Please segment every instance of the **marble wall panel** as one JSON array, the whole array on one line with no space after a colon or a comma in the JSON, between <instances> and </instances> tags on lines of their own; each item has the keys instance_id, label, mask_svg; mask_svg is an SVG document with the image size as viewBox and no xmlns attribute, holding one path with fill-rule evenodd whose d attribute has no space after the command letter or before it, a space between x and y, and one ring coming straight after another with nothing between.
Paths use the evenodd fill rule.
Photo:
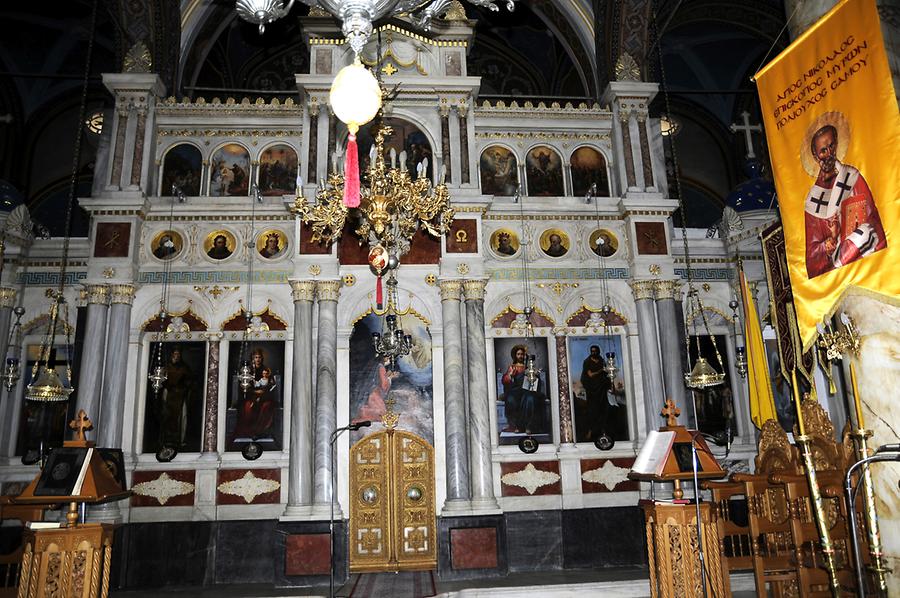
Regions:
<instances>
[{"instance_id":1,"label":"marble wall panel","mask_svg":"<svg viewBox=\"0 0 900 598\"><path fill-rule=\"evenodd\" d=\"M640 490L640 482L628 480L627 475L633 464L634 458L605 459L585 459L581 460L582 493L593 493L635 491Z\"/></svg>"},{"instance_id":2,"label":"marble wall panel","mask_svg":"<svg viewBox=\"0 0 900 598\"><path fill-rule=\"evenodd\" d=\"M156 471L134 471L132 478L132 489L131 506L135 507L182 506L193 506L195 496L195 470L174 470Z\"/></svg>"},{"instance_id":3,"label":"marble wall panel","mask_svg":"<svg viewBox=\"0 0 900 598\"><path fill-rule=\"evenodd\" d=\"M280 503L281 478L281 469L235 469L233 470L219 470L217 478L216 505L226 505L275 504Z\"/></svg>"},{"instance_id":4,"label":"marble wall panel","mask_svg":"<svg viewBox=\"0 0 900 598\"><path fill-rule=\"evenodd\" d=\"M559 473L559 461L535 461L524 463L501 463L501 486L502 496L524 496L561 494L561 477Z\"/></svg>"}]
</instances>

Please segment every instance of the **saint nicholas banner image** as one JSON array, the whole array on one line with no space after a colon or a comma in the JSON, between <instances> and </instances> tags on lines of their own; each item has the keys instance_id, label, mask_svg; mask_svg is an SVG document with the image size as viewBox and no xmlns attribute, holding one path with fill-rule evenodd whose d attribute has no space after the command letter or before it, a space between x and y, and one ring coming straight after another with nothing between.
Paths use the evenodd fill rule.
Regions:
<instances>
[{"instance_id":1,"label":"saint nicholas banner image","mask_svg":"<svg viewBox=\"0 0 900 598\"><path fill-rule=\"evenodd\" d=\"M896 276L896 264L900 263L900 167L900 116L889 69L875 0L843 0L756 75L784 231L788 266L803 350L816 339L816 325L832 315L843 295L852 287L894 300L900 297L900 276Z\"/></svg>"}]
</instances>

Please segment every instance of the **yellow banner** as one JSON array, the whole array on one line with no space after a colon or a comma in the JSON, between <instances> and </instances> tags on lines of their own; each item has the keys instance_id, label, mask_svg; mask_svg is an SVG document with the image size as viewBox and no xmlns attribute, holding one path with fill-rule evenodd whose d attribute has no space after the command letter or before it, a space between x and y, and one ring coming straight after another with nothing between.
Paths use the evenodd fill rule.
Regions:
<instances>
[{"instance_id":1,"label":"yellow banner","mask_svg":"<svg viewBox=\"0 0 900 598\"><path fill-rule=\"evenodd\" d=\"M747 356L747 373L751 419L756 427L761 429L763 424L769 419L777 419L771 379L768 368L766 352L759 321L755 306L747 284L743 269L739 273L742 300L745 317L745 349Z\"/></svg>"},{"instance_id":2,"label":"yellow banner","mask_svg":"<svg viewBox=\"0 0 900 598\"><path fill-rule=\"evenodd\" d=\"M832 315L843 294L852 286L893 298L900 297L900 229L900 115L887 60L875 0L843 0L756 75L785 237L786 252L801 340L805 351L816 339L816 324Z\"/></svg>"}]
</instances>

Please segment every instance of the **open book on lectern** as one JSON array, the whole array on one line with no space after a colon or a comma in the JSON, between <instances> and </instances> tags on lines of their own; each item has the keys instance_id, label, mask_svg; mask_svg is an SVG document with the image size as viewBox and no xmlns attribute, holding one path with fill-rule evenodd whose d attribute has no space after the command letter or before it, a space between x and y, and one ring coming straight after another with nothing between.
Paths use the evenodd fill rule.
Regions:
<instances>
[{"instance_id":1,"label":"open book on lectern","mask_svg":"<svg viewBox=\"0 0 900 598\"><path fill-rule=\"evenodd\" d=\"M636 473L654 475L658 476L662 474L675 439L675 431L658 431L654 430L649 432L647 437L639 453L632 466L632 471Z\"/></svg>"}]
</instances>

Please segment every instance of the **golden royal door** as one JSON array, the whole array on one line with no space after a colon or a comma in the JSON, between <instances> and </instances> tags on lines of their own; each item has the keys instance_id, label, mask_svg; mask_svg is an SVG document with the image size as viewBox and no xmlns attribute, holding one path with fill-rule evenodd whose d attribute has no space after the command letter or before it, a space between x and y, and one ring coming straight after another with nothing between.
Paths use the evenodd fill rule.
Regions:
<instances>
[{"instance_id":1,"label":"golden royal door","mask_svg":"<svg viewBox=\"0 0 900 598\"><path fill-rule=\"evenodd\" d=\"M434 448L417 435L402 430L388 429L368 436L350 449L350 530L349 547L351 572L416 570L431 569L436 566L436 524L434 486Z\"/></svg>"}]
</instances>

